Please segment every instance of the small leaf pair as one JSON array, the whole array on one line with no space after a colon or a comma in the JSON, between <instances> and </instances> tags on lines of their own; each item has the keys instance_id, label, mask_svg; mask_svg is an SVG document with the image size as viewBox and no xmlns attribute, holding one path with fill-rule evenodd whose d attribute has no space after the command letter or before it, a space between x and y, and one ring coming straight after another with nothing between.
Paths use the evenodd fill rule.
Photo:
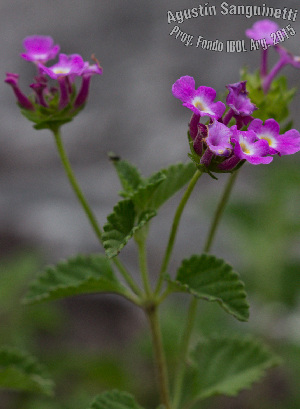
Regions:
<instances>
[{"instance_id":1,"label":"small leaf pair","mask_svg":"<svg viewBox=\"0 0 300 409\"><path fill-rule=\"evenodd\" d=\"M154 217L157 213L158 208L162 205L188 182L192 177L195 171L195 166L191 163L173 165L152 175L147 179L142 177L136 167L128 162L111 155L111 156L122 186L124 190L120 192L120 195L126 198L116 205L113 212L107 218L107 222L104 226L103 243L106 253L109 258L115 257L127 243L131 237Z\"/></svg>"}]
</instances>

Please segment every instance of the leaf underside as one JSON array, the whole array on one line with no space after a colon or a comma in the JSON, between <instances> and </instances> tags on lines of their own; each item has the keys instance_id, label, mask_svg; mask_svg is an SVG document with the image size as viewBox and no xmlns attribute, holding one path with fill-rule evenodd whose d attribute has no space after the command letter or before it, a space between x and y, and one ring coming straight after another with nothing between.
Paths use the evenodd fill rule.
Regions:
<instances>
[{"instance_id":1,"label":"leaf underside","mask_svg":"<svg viewBox=\"0 0 300 409\"><path fill-rule=\"evenodd\" d=\"M118 203L114 208L114 212L108 216L107 221L103 228L104 231L102 237L105 250L108 257L111 258L119 254L120 250L125 246L134 233L140 229L152 218L157 214L154 210L149 210L142 212L136 221L136 214L133 202L127 199Z\"/></svg>"},{"instance_id":2,"label":"leaf underside","mask_svg":"<svg viewBox=\"0 0 300 409\"><path fill-rule=\"evenodd\" d=\"M126 392L122 392L115 390L111 390L113 391L108 391L103 393L95 398L89 409L142 409L142 407L137 403L132 395Z\"/></svg>"},{"instance_id":3,"label":"leaf underside","mask_svg":"<svg viewBox=\"0 0 300 409\"><path fill-rule=\"evenodd\" d=\"M231 396L237 395L240 390L248 388L265 374L266 370L280 363L279 358L272 353L267 347L260 342L249 337L245 338L231 337L214 337L200 342L191 355L191 364L186 374L184 390L184 398L193 402L204 399L214 395L223 394Z\"/></svg>"}]
</instances>

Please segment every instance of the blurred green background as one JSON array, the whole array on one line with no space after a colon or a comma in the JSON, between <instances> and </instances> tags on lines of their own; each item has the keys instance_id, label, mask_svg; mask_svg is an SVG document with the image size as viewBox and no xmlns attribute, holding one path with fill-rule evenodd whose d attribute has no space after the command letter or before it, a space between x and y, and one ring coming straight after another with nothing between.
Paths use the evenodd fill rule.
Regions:
<instances>
[{"instance_id":1,"label":"blurred green background","mask_svg":"<svg viewBox=\"0 0 300 409\"><path fill-rule=\"evenodd\" d=\"M203 402L201 407L208 409L219 407L231 409L295 409L300 407L299 385L300 375L300 311L299 282L300 260L298 251L300 226L299 213L300 194L299 190L300 176L295 162L286 156L269 168L256 167L251 170L260 181L258 189L253 196L251 183L247 183L247 169L242 169L239 176L244 194L234 190L222 222L216 244L235 259L235 268L245 282L251 305L251 315L249 323L238 323L216 305L200 302L194 339L211 334L237 332L254 334L265 341L284 360L281 366L268 371L267 376L250 391L244 391L236 398L217 397ZM92 398L103 390L115 388L132 392L145 407L155 407L157 400L152 363L152 352L147 325L142 314L126 303L113 296L86 296L74 297L61 302L54 302L31 306L23 306L20 302L30 282L45 263L43 259L34 249L6 255L1 261L0 288L0 345L14 345L26 350L37 357L48 369L50 376L56 381L56 395L54 399L33 394L4 391L0 393L0 409L80 409L87 408ZM171 373L176 360L180 326L184 323L188 297L172 295L162 308L162 322L164 338ZM194 198L196 204L204 207L207 218L212 216L217 198L215 194ZM194 214L200 227L201 217Z\"/></svg>"}]
</instances>

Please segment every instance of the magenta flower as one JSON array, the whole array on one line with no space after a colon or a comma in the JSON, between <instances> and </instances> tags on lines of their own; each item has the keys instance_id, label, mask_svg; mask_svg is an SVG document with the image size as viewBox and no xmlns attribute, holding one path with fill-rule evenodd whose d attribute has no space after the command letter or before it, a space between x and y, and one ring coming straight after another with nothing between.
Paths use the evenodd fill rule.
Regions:
<instances>
[{"instance_id":1,"label":"magenta flower","mask_svg":"<svg viewBox=\"0 0 300 409\"><path fill-rule=\"evenodd\" d=\"M272 82L281 69L287 65L291 65L296 68L300 68L300 58L299 56L295 56L284 48L279 46L274 47L279 54L280 58L269 73L264 80L263 84L263 88L265 93L268 92Z\"/></svg>"},{"instance_id":2,"label":"magenta flower","mask_svg":"<svg viewBox=\"0 0 300 409\"><path fill-rule=\"evenodd\" d=\"M226 100L227 105L233 110L235 115L248 116L252 114L254 110L259 109L253 104L248 96L248 93L246 89L246 81L242 81L237 83L226 85L226 87L229 91Z\"/></svg>"},{"instance_id":3,"label":"magenta flower","mask_svg":"<svg viewBox=\"0 0 300 409\"><path fill-rule=\"evenodd\" d=\"M263 121L259 119L255 119L250 125L248 129L254 131L258 139L262 140L266 140L269 146L270 154L274 154L285 155L293 154L300 151L300 135L298 131L294 129L290 130L286 132L282 135L279 134L280 130L279 124L273 119L269 119L265 121L265 125L263 125Z\"/></svg>"},{"instance_id":4,"label":"magenta flower","mask_svg":"<svg viewBox=\"0 0 300 409\"><path fill-rule=\"evenodd\" d=\"M48 90L48 95L49 93L47 86L47 78L44 76L43 75L35 77L36 82L32 83L30 86L34 91L36 95L36 102L40 105L46 107L48 107L48 105L45 99L45 94Z\"/></svg>"},{"instance_id":5,"label":"magenta flower","mask_svg":"<svg viewBox=\"0 0 300 409\"><path fill-rule=\"evenodd\" d=\"M300 58L299 56L295 56L283 47L279 46L278 46L275 48L278 53L279 53L280 57L281 60L284 65L288 65L289 64L296 68L300 68Z\"/></svg>"},{"instance_id":6,"label":"magenta flower","mask_svg":"<svg viewBox=\"0 0 300 409\"><path fill-rule=\"evenodd\" d=\"M204 139L208 136L208 126L201 123L198 123L197 127L197 131L196 136L193 140L193 148L195 152L198 156L202 156L203 150L203 143ZM194 114L192 118L196 115Z\"/></svg>"},{"instance_id":7,"label":"magenta flower","mask_svg":"<svg viewBox=\"0 0 300 409\"><path fill-rule=\"evenodd\" d=\"M200 119L200 115L198 114L193 113L191 119L189 123L189 134L192 140L195 140L197 136L198 132L198 127Z\"/></svg>"},{"instance_id":8,"label":"magenta flower","mask_svg":"<svg viewBox=\"0 0 300 409\"><path fill-rule=\"evenodd\" d=\"M195 86L195 82L193 78L189 76L183 76L174 83L172 87L172 91L174 96L182 101L184 106L192 110L196 115L203 116L208 116L214 119L219 119L223 114L226 108L224 104L219 101L214 103L216 96L216 91L212 88L204 86L200 86L196 91Z\"/></svg>"},{"instance_id":9,"label":"magenta flower","mask_svg":"<svg viewBox=\"0 0 300 409\"><path fill-rule=\"evenodd\" d=\"M265 39L267 44L273 45L273 40L270 36L271 33L275 33L279 28L278 24L270 20L266 19L265 20L261 20L256 22L253 24L252 28L246 30L246 32L245 32L247 36L248 37L252 39L257 40Z\"/></svg>"},{"instance_id":10,"label":"magenta flower","mask_svg":"<svg viewBox=\"0 0 300 409\"><path fill-rule=\"evenodd\" d=\"M6 77L5 82L9 84L12 88L17 99L17 101L23 109L34 111L34 106L27 96L24 95L20 89L18 83L19 76L18 74L10 73L6 73Z\"/></svg>"},{"instance_id":11,"label":"magenta flower","mask_svg":"<svg viewBox=\"0 0 300 409\"><path fill-rule=\"evenodd\" d=\"M78 94L74 103L74 108L76 109L82 106L86 101L88 97L89 89L90 82L92 75L96 74L101 75L103 72L102 68L99 63L93 55L92 57L96 63L92 65L91 65L87 62L84 63L84 67L81 75L82 77L82 81L81 88L78 93Z\"/></svg>"},{"instance_id":12,"label":"magenta flower","mask_svg":"<svg viewBox=\"0 0 300 409\"><path fill-rule=\"evenodd\" d=\"M232 146L230 142L231 132L229 128L223 124L215 120L214 120L212 124L208 125L207 128L208 136L204 140L207 146L207 148L199 162L208 168L214 155L226 157L229 156L232 150Z\"/></svg>"},{"instance_id":13,"label":"magenta flower","mask_svg":"<svg viewBox=\"0 0 300 409\"><path fill-rule=\"evenodd\" d=\"M232 135L231 142L235 143L234 151L234 155L241 160L245 160L254 165L261 164L269 164L274 158L266 155L270 154L268 141L264 140L258 140L256 134L253 130L243 131L238 130L236 125L231 127Z\"/></svg>"},{"instance_id":14,"label":"magenta flower","mask_svg":"<svg viewBox=\"0 0 300 409\"><path fill-rule=\"evenodd\" d=\"M39 68L51 78L54 79L59 79L68 76L72 81L75 76L80 76L82 73L85 65L83 60L81 56L77 54L68 55L64 54L59 54L59 62L51 67L47 67L39 63Z\"/></svg>"},{"instance_id":15,"label":"magenta flower","mask_svg":"<svg viewBox=\"0 0 300 409\"><path fill-rule=\"evenodd\" d=\"M84 70L85 64L81 56L77 54L73 54L69 56L65 54L59 54L59 62L51 67L47 67L39 63L40 70L49 76L53 79L57 79L59 83L60 89L60 95L59 108L62 109L68 105L70 99L70 95L72 90L70 84L76 76L80 76Z\"/></svg>"},{"instance_id":16,"label":"magenta flower","mask_svg":"<svg viewBox=\"0 0 300 409\"><path fill-rule=\"evenodd\" d=\"M232 134L231 130L228 127L217 121L213 121L213 123L208 126L208 135L205 142L211 152L216 155L221 156L229 156L232 150L232 146L230 142L230 138Z\"/></svg>"},{"instance_id":17,"label":"magenta flower","mask_svg":"<svg viewBox=\"0 0 300 409\"><path fill-rule=\"evenodd\" d=\"M89 62L85 62L84 65L82 72L82 75L87 75L100 74L100 76L103 72L103 70L99 62L95 57L95 55L92 55L92 58L95 62L95 64L90 65Z\"/></svg>"},{"instance_id":18,"label":"magenta flower","mask_svg":"<svg viewBox=\"0 0 300 409\"><path fill-rule=\"evenodd\" d=\"M265 40L266 45L269 46L273 45L274 42L270 35L272 33L276 33L279 28L278 24L270 20L266 19L264 20L260 20L253 24L252 28L246 30L246 35L250 38L256 40ZM267 62L268 48L262 49L262 55L260 72L263 79L267 75L268 71ZM277 39L277 34L276 37Z\"/></svg>"},{"instance_id":19,"label":"magenta flower","mask_svg":"<svg viewBox=\"0 0 300 409\"><path fill-rule=\"evenodd\" d=\"M60 49L59 45L53 45L54 43L53 39L49 36L34 35L26 37L23 41L23 47L26 52L21 54L21 57L27 60L27 61L31 61L37 63L44 63L52 59L56 56Z\"/></svg>"}]
</instances>

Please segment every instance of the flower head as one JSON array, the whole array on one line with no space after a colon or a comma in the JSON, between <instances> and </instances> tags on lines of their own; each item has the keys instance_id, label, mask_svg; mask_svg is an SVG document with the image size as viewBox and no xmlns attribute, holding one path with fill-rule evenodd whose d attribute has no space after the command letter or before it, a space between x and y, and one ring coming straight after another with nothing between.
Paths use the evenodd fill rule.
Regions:
<instances>
[{"instance_id":1,"label":"flower head","mask_svg":"<svg viewBox=\"0 0 300 409\"><path fill-rule=\"evenodd\" d=\"M257 40L265 39L267 44L273 45L273 40L270 36L270 34L275 32L280 29L279 28L278 24L270 20L266 19L265 20L261 20L254 23L252 27L252 28L246 30L246 32L245 32L247 36L248 37L252 39Z\"/></svg>"},{"instance_id":2,"label":"flower head","mask_svg":"<svg viewBox=\"0 0 300 409\"><path fill-rule=\"evenodd\" d=\"M53 45L54 43L53 39L50 36L35 35L26 37L23 41L23 47L26 52L21 54L21 57L28 61L31 61L37 63L44 63L51 59L55 58L60 49L59 45Z\"/></svg>"},{"instance_id":3,"label":"flower head","mask_svg":"<svg viewBox=\"0 0 300 409\"><path fill-rule=\"evenodd\" d=\"M72 120L84 106L88 96L91 77L95 74L102 74L102 69L99 63L93 55L94 65L84 61L80 55L76 54L69 55L63 54L59 54L59 62L48 68L45 63L56 55L59 50L59 46L53 46L53 41L51 37L43 36L32 36L25 38L23 43L24 47L27 52L22 57L37 64L38 73L30 87L35 94L28 97L22 93L18 85L19 74L8 73L5 82L11 85L16 96L18 104L23 108L21 112L25 116L31 121L35 123L34 128L39 129L47 129L56 130L62 125ZM76 77L82 77L82 84L78 93L74 81ZM57 82L53 86L49 84L49 77Z\"/></svg>"},{"instance_id":4,"label":"flower head","mask_svg":"<svg viewBox=\"0 0 300 409\"><path fill-rule=\"evenodd\" d=\"M226 85L226 87L229 91L226 100L227 105L233 110L235 115L248 116L252 114L254 110L257 110L257 107L253 104L248 96L248 93L246 89L246 81L242 81L237 83Z\"/></svg>"},{"instance_id":5,"label":"flower head","mask_svg":"<svg viewBox=\"0 0 300 409\"><path fill-rule=\"evenodd\" d=\"M294 129L288 131L281 135L279 134L280 130L280 126L274 119L270 119L266 120L263 126L263 121L259 119L256 119L250 124L248 129L254 131L258 139L262 140L266 140L269 146L270 154L275 154L284 155L293 154L300 151L300 135L298 131Z\"/></svg>"},{"instance_id":6,"label":"flower head","mask_svg":"<svg viewBox=\"0 0 300 409\"><path fill-rule=\"evenodd\" d=\"M245 131L241 131L237 129L236 125L231 127L232 133L231 141L235 144L234 151L234 155L241 160L245 160L254 165L261 164L269 164L274 158L267 156L270 152L269 151L269 143L265 140L258 140L256 133L252 130Z\"/></svg>"},{"instance_id":7,"label":"flower head","mask_svg":"<svg viewBox=\"0 0 300 409\"><path fill-rule=\"evenodd\" d=\"M174 96L182 101L184 106L190 109L196 114L203 116L208 116L214 119L219 119L223 114L226 108L224 104L219 101L214 103L216 96L216 91L212 88L204 86L201 86L197 89L195 89L195 82L193 78L189 76L184 76L179 79L173 84L172 91Z\"/></svg>"},{"instance_id":8,"label":"flower head","mask_svg":"<svg viewBox=\"0 0 300 409\"><path fill-rule=\"evenodd\" d=\"M42 64L39 64L39 68L41 72L47 74L50 78L58 80L60 88L60 97L59 108L62 109L67 106L70 101L70 95L72 91L70 84L76 76L81 76L85 66L85 64L81 56L77 54L68 55L64 54L60 54L58 63L57 63L51 67L47 67Z\"/></svg>"}]
</instances>

